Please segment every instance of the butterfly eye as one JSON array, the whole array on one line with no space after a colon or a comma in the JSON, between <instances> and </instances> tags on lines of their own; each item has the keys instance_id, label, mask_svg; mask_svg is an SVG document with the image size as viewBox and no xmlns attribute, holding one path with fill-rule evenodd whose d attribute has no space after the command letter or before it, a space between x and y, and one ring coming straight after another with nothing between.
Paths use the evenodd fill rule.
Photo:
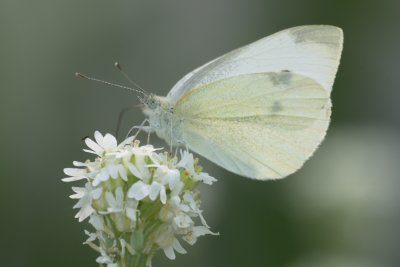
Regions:
<instances>
[{"instance_id":1,"label":"butterfly eye","mask_svg":"<svg viewBox=\"0 0 400 267\"><path fill-rule=\"evenodd\" d=\"M158 102L153 98L149 98L146 103L146 104L148 107L148 108L152 109L156 109L158 105Z\"/></svg>"}]
</instances>

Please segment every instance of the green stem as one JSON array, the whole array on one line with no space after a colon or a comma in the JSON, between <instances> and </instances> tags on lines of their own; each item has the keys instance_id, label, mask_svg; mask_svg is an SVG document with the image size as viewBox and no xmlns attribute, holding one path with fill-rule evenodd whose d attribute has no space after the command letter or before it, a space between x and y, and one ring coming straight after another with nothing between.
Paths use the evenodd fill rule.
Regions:
<instances>
[{"instance_id":1,"label":"green stem","mask_svg":"<svg viewBox=\"0 0 400 267\"><path fill-rule=\"evenodd\" d=\"M130 267L146 267L146 266L148 255L142 253L137 255L129 258L131 259L127 262L130 262Z\"/></svg>"}]
</instances>

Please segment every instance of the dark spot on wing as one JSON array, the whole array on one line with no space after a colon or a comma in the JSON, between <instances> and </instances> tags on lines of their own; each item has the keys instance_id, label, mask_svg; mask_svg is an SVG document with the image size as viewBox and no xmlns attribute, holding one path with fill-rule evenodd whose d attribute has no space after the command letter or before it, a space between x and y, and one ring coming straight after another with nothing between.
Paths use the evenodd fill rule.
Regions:
<instances>
[{"instance_id":1,"label":"dark spot on wing","mask_svg":"<svg viewBox=\"0 0 400 267\"><path fill-rule=\"evenodd\" d=\"M271 109L271 110L273 113L277 113L283 110L283 106L282 105L279 101L275 101L272 106Z\"/></svg>"},{"instance_id":2,"label":"dark spot on wing","mask_svg":"<svg viewBox=\"0 0 400 267\"><path fill-rule=\"evenodd\" d=\"M297 29L297 30L291 32L295 43L316 43L321 45L323 44L329 47L331 46L336 47L338 43L341 38L341 33L338 29L331 27L323 26L325 27L320 27L310 28L306 27Z\"/></svg>"},{"instance_id":3,"label":"dark spot on wing","mask_svg":"<svg viewBox=\"0 0 400 267\"><path fill-rule=\"evenodd\" d=\"M273 85L276 86L281 84L284 85L288 85L291 83L292 73L289 71L280 71L282 72L275 73L271 75L270 79Z\"/></svg>"}]
</instances>

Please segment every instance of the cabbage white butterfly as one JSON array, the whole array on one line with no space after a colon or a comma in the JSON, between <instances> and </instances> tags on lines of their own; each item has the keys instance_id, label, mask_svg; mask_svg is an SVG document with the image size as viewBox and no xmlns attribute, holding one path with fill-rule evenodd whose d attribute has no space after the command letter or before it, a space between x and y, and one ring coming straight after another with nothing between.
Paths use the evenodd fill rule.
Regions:
<instances>
[{"instance_id":1,"label":"cabbage white butterfly","mask_svg":"<svg viewBox=\"0 0 400 267\"><path fill-rule=\"evenodd\" d=\"M147 115L149 126L139 127L148 132L153 132L172 145L183 145L231 172L247 177L262 180L283 178L299 169L318 147L325 135L330 121L331 107L330 94L341 56L343 40L342 29L332 26L312 25L291 28L281 31L219 57L189 73L176 83L165 98L151 94L140 100L144 103L143 113Z\"/></svg>"}]
</instances>

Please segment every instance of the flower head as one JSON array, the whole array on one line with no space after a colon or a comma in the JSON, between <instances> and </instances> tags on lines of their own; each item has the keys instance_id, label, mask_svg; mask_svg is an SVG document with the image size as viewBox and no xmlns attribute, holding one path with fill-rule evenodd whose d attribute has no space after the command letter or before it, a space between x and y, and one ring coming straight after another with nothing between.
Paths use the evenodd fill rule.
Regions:
<instances>
[{"instance_id":1,"label":"flower head","mask_svg":"<svg viewBox=\"0 0 400 267\"><path fill-rule=\"evenodd\" d=\"M109 134L103 135L95 131L95 141L88 138L84 141L89 148L83 150L98 156L92 161L73 163L76 168L65 168L64 173L69 176L62 180L66 182L85 180L84 187L73 187L74 194L69 197L79 200L74 207L79 210L75 217L82 221L89 218L89 222L94 228L94 232L85 231L89 238L83 243L89 245L100 253L97 262L111 267L124 266L138 266L141 262L151 267L151 259L158 249L162 249L169 259L175 259L175 252L186 253L180 242L182 240L193 246L198 237L208 234L216 234L210 231L200 208L200 194L196 188L200 183L211 184L217 180L203 172L191 153L187 151L181 152L181 159L172 158L169 154L160 152L151 145L140 146L138 141L129 138L118 145L115 137Z\"/></svg>"}]
</instances>

